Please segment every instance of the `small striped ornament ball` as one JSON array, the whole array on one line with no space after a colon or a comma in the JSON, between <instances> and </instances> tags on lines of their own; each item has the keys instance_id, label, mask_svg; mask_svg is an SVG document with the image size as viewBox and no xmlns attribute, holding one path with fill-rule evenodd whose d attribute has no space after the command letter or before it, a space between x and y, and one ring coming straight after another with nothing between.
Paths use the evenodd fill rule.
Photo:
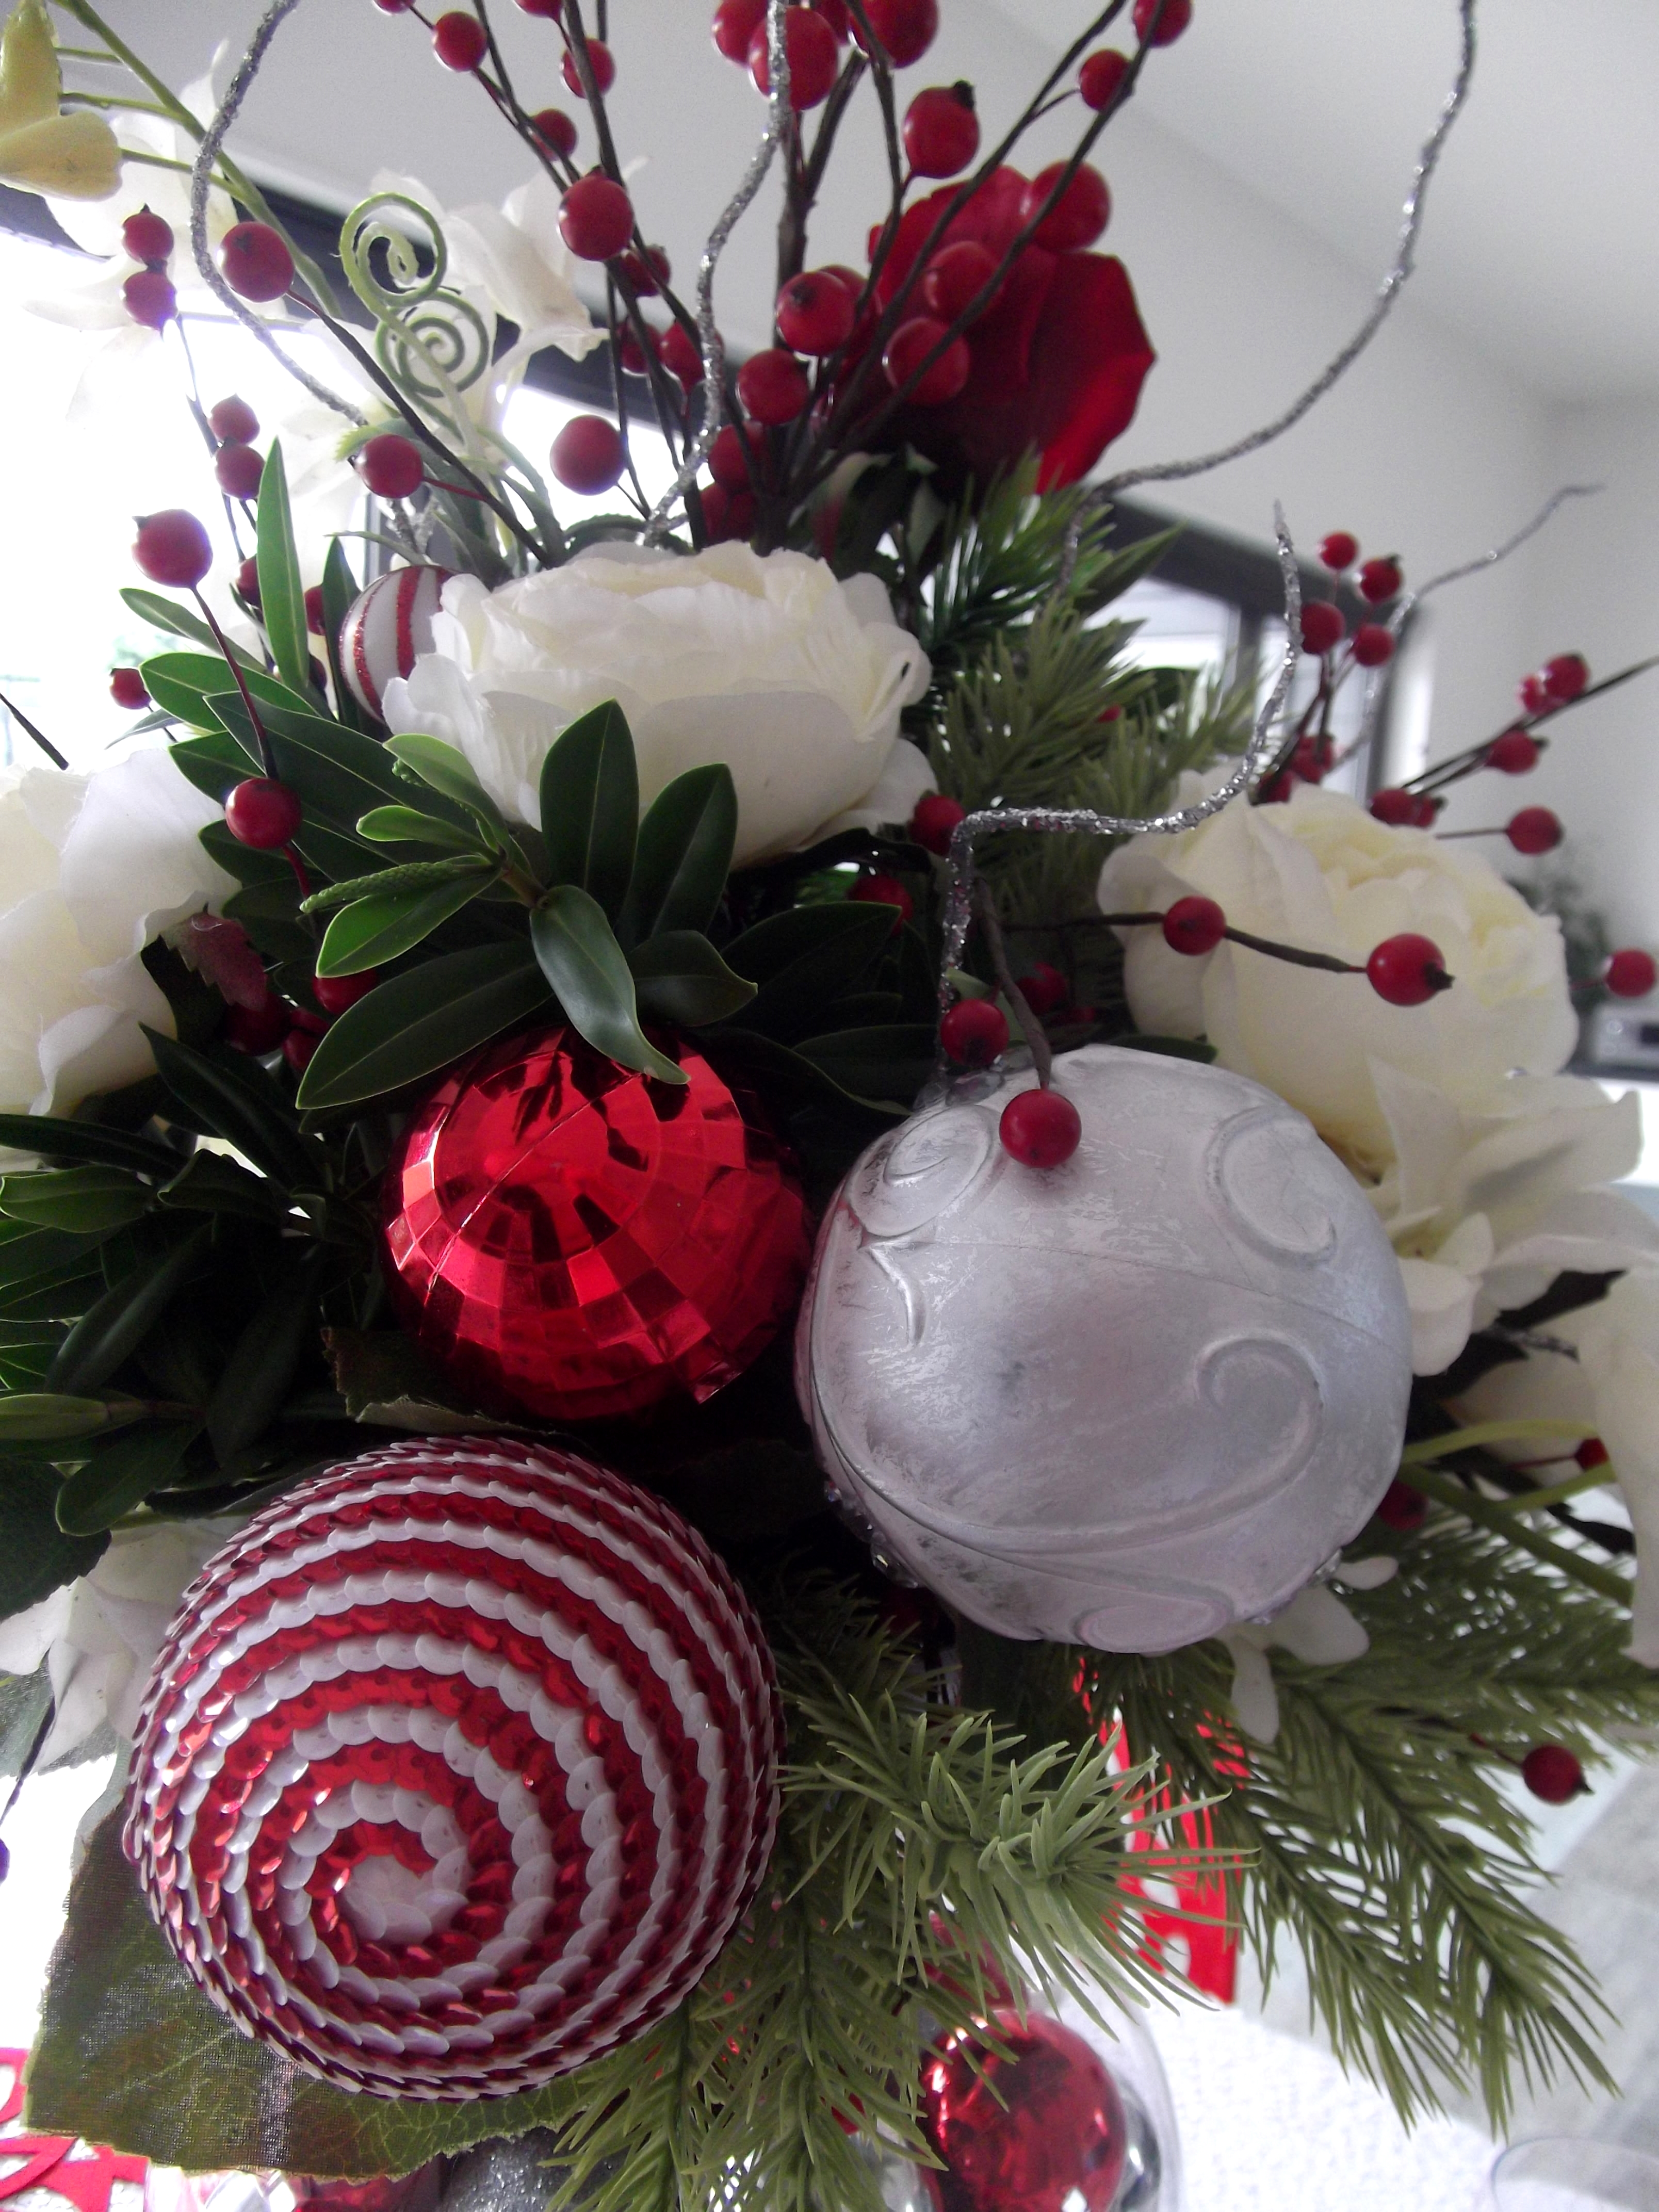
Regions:
<instances>
[{"instance_id":1,"label":"small striped ornament ball","mask_svg":"<svg viewBox=\"0 0 1659 2212\"><path fill-rule=\"evenodd\" d=\"M705 1542L651 1494L562 1450L498 1437L404 1441L312 1477L264 1510L209 1563L185 1595L155 1666L139 1723L122 1842L164 1936L209 1996L246 2034L274 2044L301 2069L353 2092L426 2100L489 2099L531 2089L640 2034L675 2007L704 1972L757 1891L775 1836L781 1726L768 1645L744 1596Z\"/></svg>"},{"instance_id":2,"label":"small striped ornament ball","mask_svg":"<svg viewBox=\"0 0 1659 2212\"><path fill-rule=\"evenodd\" d=\"M385 687L396 678L408 678L418 656L434 650L433 619L440 608L442 588L453 573L437 566L411 565L394 568L369 585L355 600L343 619L337 644L341 670L359 705L378 720L384 720L382 701Z\"/></svg>"}]
</instances>

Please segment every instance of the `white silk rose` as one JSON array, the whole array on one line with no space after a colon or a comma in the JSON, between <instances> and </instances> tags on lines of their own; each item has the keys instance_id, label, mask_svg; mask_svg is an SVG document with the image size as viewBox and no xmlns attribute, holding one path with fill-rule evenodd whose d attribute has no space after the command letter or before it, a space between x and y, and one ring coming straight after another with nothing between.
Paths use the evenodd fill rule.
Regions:
<instances>
[{"instance_id":1,"label":"white silk rose","mask_svg":"<svg viewBox=\"0 0 1659 2212\"><path fill-rule=\"evenodd\" d=\"M33 768L0 778L0 1111L67 1113L89 1093L132 1082L153 1072L154 1061L140 1024L173 1034L172 1011L139 957L149 941L190 914L222 901L237 887L203 850L197 832L221 811L180 775L162 748L141 751L89 775Z\"/></svg>"},{"instance_id":2,"label":"white silk rose","mask_svg":"<svg viewBox=\"0 0 1659 2212\"><path fill-rule=\"evenodd\" d=\"M434 624L434 650L386 689L386 713L394 729L438 735L460 748L493 799L512 817L536 822L540 765L560 732L587 709L614 698L627 715L637 749L642 805L688 769L724 762L734 775L740 817L734 861L741 866L797 849L840 828L904 822L933 780L923 756L898 736L900 711L926 691L930 665L916 640L895 624L883 587L869 576L841 582L824 562L787 550L760 556L744 544L726 543L689 557L629 546L593 548L561 568L489 591L471 576L451 579Z\"/></svg>"}]
</instances>

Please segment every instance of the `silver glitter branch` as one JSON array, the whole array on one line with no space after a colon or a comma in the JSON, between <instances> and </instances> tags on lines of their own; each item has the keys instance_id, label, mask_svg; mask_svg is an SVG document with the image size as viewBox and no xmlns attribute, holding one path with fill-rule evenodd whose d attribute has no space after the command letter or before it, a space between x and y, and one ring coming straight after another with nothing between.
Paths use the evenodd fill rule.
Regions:
<instances>
[{"instance_id":1,"label":"silver glitter branch","mask_svg":"<svg viewBox=\"0 0 1659 2212\"><path fill-rule=\"evenodd\" d=\"M201 140L191 173L190 202L191 251L201 277L222 304L258 338L293 378L321 403L360 427L368 420L362 412L307 371L283 350L272 331L231 289L213 260L206 220L214 168L225 138L261 65L277 28L299 3L298 0L271 0L212 120Z\"/></svg>"},{"instance_id":2,"label":"silver glitter branch","mask_svg":"<svg viewBox=\"0 0 1659 2212\"><path fill-rule=\"evenodd\" d=\"M733 229L758 192L780 149L786 143L790 114L791 82L784 27L788 0L768 0L767 18L770 85L769 122L738 189L710 234L698 263L697 319L703 369L700 428L688 444L672 485L656 504L647 523L645 544L658 544L666 532L672 513L695 481L713 446L723 418L726 349L715 320L713 291L715 270Z\"/></svg>"},{"instance_id":3,"label":"silver glitter branch","mask_svg":"<svg viewBox=\"0 0 1659 2212\"><path fill-rule=\"evenodd\" d=\"M949 975L960 965L970 925L975 876L973 848L975 838L988 833L1012 830L1116 836L1142 834L1177 834L1196 827L1243 793L1275 757L1280 740L1277 735L1297 667L1300 653L1301 581L1296 555L1281 507L1275 507L1275 532L1284 594L1286 643L1273 689L1257 716L1248 746L1231 775L1209 796L1152 817L1121 817L1085 810L989 808L968 815L954 830L948 860L939 993L940 1013L947 1011L954 995Z\"/></svg>"}]
</instances>

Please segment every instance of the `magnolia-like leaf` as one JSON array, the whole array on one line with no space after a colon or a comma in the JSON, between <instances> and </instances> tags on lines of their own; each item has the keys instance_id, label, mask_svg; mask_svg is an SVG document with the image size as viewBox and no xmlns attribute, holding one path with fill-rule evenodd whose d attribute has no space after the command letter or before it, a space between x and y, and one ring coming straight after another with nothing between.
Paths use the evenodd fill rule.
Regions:
<instances>
[{"instance_id":1,"label":"magnolia-like leaf","mask_svg":"<svg viewBox=\"0 0 1659 2212\"><path fill-rule=\"evenodd\" d=\"M30 1154L130 1168L137 1172L168 1177L178 1171L178 1156L159 1142L91 1122L47 1116L0 1114L0 1146Z\"/></svg>"},{"instance_id":2,"label":"magnolia-like leaf","mask_svg":"<svg viewBox=\"0 0 1659 2212\"><path fill-rule=\"evenodd\" d=\"M331 1025L306 1070L296 1102L306 1111L331 1109L398 1090L441 1069L504 1030L550 1007L547 984L528 945L517 943L485 946L429 960L376 988Z\"/></svg>"},{"instance_id":3,"label":"magnolia-like leaf","mask_svg":"<svg viewBox=\"0 0 1659 2212\"><path fill-rule=\"evenodd\" d=\"M280 675L298 692L311 692L311 659L301 575L293 529L285 468L279 441L273 441L265 459L258 490L257 516L257 562L259 591L259 617Z\"/></svg>"},{"instance_id":4,"label":"magnolia-like leaf","mask_svg":"<svg viewBox=\"0 0 1659 2212\"><path fill-rule=\"evenodd\" d=\"M285 1188L309 1190L323 1188L327 1166L320 1148L299 1133L291 1106L272 1078L258 1062L226 1050L210 1055L145 1027L143 1031L150 1042L161 1077L183 1107L210 1131L225 1139L276 1182Z\"/></svg>"},{"instance_id":5,"label":"magnolia-like leaf","mask_svg":"<svg viewBox=\"0 0 1659 2212\"><path fill-rule=\"evenodd\" d=\"M54 1511L59 1478L51 1468L8 1460L0 1444L0 1620L21 1612L91 1570L106 1548L108 1537L70 1538L59 1529Z\"/></svg>"},{"instance_id":6,"label":"magnolia-like leaf","mask_svg":"<svg viewBox=\"0 0 1659 2212\"><path fill-rule=\"evenodd\" d=\"M71 1394L89 1392L105 1382L161 1317L173 1296L207 1264L212 1224L204 1224L173 1249L155 1254L118 1279L76 1321L67 1334L46 1378L54 1390Z\"/></svg>"},{"instance_id":7,"label":"magnolia-like leaf","mask_svg":"<svg viewBox=\"0 0 1659 2212\"><path fill-rule=\"evenodd\" d=\"M159 593L136 587L123 587L118 595L130 610L153 628L191 640L217 655L222 648L208 623L190 609ZM242 648L231 645L231 654L245 672L258 666Z\"/></svg>"},{"instance_id":8,"label":"magnolia-like leaf","mask_svg":"<svg viewBox=\"0 0 1659 2212\"><path fill-rule=\"evenodd\" d=\"M107 1530L153 1492L167 1487L202 1426L199 1421L173 1421L133 1427L99 1445L85 1457L87 1462L65 1480L57 1498L56 1515L59 1528L71 1536L91 1536Z\"/></svg>"},{"instance_id":9,"label":"magnolia-like leaf","mask_svg":"<svg viewBox=\"0 0 1659 2212\"><path fill-rule=\"evenodd\" d=\"M498 867L483 861L475 872L421 889L373 894L343 908L331 921L318 955L316 973L324 977L351 975L386 964L414 947L498 878Z\"/></svg>"},{"instance_id":10,"label":"magnolia-like leaf","mask_svg":"<svg viewBox=\"0 0 1659 2212\"><path fill-rule=\"evenodd\" d=\"M367 727L367 717L347 680L341 653L341 638L344 619L358 595L358 586L339 538L331 539L321 584L325 651L331 679L337 714L341 720L356 732Z\"/></svg>"},{"instance_id":11,"label":"magnolia-like leaf","mask_svg":"<svg viewBox=\"0 0 1659 2212\"><path fill-rule=\"evenodd\" d=\"M639 1007L647 1016L686 1026L701 1026L729 1018L755 996L756 985L732 973L708 939L692 930L673 930L653 936L628 957L635 981Z\"/></svg>"},{"instance_id":12,"label":"magnolia-like leaf","mask_svg":"<svg viewBox=\"0 0 1659 2212\"><path fill-rule=\"evenodd\" d=\"M884 907L848 901L831 904L796 908L769 918L744 933L724 950L728 966L759 986L756 999L736 1018L740 1023L790 1044L812 1032L824 1005L858 984L884 950L892 933L892 912Z\"/></svg>"},{"instance_id":13,"label":"magnolia-like leaf","mask_svg":"<svg viewBox=\"0 0 1659 2212\"><path fill-rule=\"evenodd\" d=\"M0 1397L0 1457L9 1442L67 1439L87 1436L111 1424L111 1408L100 1399L40 1393L16 1393Z\"/></svg>"},{"instance_id":14,"label":"magnolia-like leaf","mask_svg":"<svg viewBox=\"0 0 1659 2212\"><path fill-rule=\"evenodd\" d=\"M436 737L422 733L397 735L387 741L385 750L422 781L495 830L505 831L506 823L498 808L484 790L464 754L457 747Z\"/></svg>"},{"instance_id":15,"label":"magnolia-like leaf","mask_svg":"<svg viewBox=\"0 0 1659 2212\"><path fill-rule=\"evenodd\" d=\"M465 828L400 804L370 809L357 821L357 834L372 842L425 844L459 853L478 851L478 837Z\"/></svg>"},{"instance_id":16,"label":"magnolia-like leaf","mask_svg":"<svg viewBox=\"0 0 1659 2212\"><path fill-rule=\"evenodd\" d=\"M307 1345L318 1340L317 1291L322 1256L314 1248L292 1264L248 1323L231 1353L206 1412L210 1439L221 1466L262 1435L283 1403Z\"/></svg>"},{"instance_id":17,"label":"magnolia-like leaf","mask_svg":"<svg viewBox=\"0 0 1659 2212\"><path fill-rule=\"evenodd\" d=\"M547 851L549 881L555 885L574 885L590 894L611 921L616 921L629 888L639 820L639 788L634 744L625 716L616 702L611 700L583 714L563 732L545 757L540 780L541 825Z\"/></svg>"},{"instance_id":18,"label":"magnolia-like leaf","mask_svg":"<svg viewBox=\"0 0 1659 2212\"><path fill-rule=\"evenodd\" d=\"M588 1042L621 1065L678 1085L689 1080L679 1066L650 1043L639 1026L634 979L602 908L588 892L566 883L549 890L531 913L531 935L542 970L567 1016Z\"/></svg>"},{"instance_id":19,"label":"magnolia-like leaf","mask_svg":"<svg viewBox=\"0 0 1659 2212\"><path fill-rule=\"evenodd\" d=\"M128 1171L108 1166L88 1166L64 1170L6 1176L0 1182L0 1213L13 1219L84 1235L125 1226L143 1217L154 1201L154 1193Z\"/></svg>"},{"instance_id":20,"label":"magnolia-like leaf","mask_svg":"<svg viewBox=\"0 0 1659 2212\"><path fill-rule=\"evenodd\" d=\"M729 875L738 823L738 797L729 769L721 764L689 770L669 784L652 804L638 830L632 877L618 923L618 935L626 946L639 944L660 933L707 930L717 910Z\"/></svg>"}]
</instances>

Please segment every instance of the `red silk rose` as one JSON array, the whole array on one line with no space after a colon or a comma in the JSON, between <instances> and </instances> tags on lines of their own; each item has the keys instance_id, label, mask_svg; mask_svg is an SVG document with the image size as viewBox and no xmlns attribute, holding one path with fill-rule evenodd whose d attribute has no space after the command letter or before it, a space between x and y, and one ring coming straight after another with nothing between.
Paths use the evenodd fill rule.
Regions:
<instances>
[{"instance_id":1,"label":"red silk rose","mask_svg":"<svg viewBox=\"0 0 1659 2212\"><path fill-rule=\"evenodd\" d=\"M882 425L878 441L885 448L906 441L938 463L953 483L971 475L981 485L1033 450L1040 456L1039 488L1047 490L1078 481L1133 419L1143 381L1156 356L1141 321L1127 272L1117 258L1087 251L1054 252L1027 243L1009 269L989 307L966 332L973 366L959 395L942 406L906 405ZM983 246L999 264L1024 225L1020 213L1028 179L1004 167L994 171L948 225L933 252L968 240ZM908 209L876 287L878 303L884 308L903 287L954 189L947 186ZM884 394L886 380L872 370L864 396L873 405ZM926 313L917 284L909 290L915 313Z\"/></svg>"}]
</instances>

